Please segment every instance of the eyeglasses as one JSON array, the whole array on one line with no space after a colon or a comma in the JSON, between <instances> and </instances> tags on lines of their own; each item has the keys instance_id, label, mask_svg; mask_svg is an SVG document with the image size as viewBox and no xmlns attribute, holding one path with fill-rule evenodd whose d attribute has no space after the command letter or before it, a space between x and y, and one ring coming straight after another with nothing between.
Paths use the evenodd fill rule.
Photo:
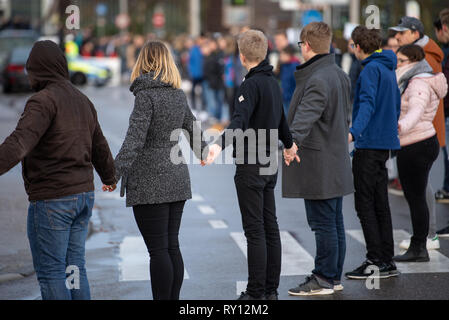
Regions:
<instances>
[{"instance_id":1,"label":"eyeglasses","mask_svg":"<svg viewBox=\"0 0 449 320\"><path fill-rule=\"evenodd\" d=\"M300 49L301 47L302 46L300 45L305 44L305 41L299 41L297 44Z\"/></svg>"},{"instance_id":2,"label":"eyeglasses","mask_svg":"<svg viewBox=\"0 0 449 320\"><path fill-rule=\"evenodd\" d=\"M409 59L399 59L398 57L397 61L401 64L407 61L409 61Z\"/></svg>"},{"instance_id":3,"label":"eyeglasses","mask_svg":"<svg viewBox=\"0 0 449 320\"><path fill-rule=\"evenodd\" d=\"M350 47L353 49L355 49L355 43L350 43Z\"/></svg>"}]
</instances>

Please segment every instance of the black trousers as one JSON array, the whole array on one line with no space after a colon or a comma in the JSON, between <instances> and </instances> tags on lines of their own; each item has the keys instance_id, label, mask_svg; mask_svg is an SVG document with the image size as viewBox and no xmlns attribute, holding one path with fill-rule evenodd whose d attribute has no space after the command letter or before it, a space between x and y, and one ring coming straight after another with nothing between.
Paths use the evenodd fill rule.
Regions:
<instances>
[{"instance_id":1,"label":"black trousers","mask_svg":"<svg viewBox=\"0 0 449 320\"><path fill-rule=\"evenodd\" d=\"M195 88L199 85L202 89L203 91L203 79L192 79L191 99L192 107L193 110L200 111L204 110L205 108L204 103L205 105L204 96L204 92L201 93L201 98L200 105L197 105Z\"/></svg>"},{"instance_id":2,"label":"black trousers","mask_svg":"<svg viewBox=\"0 0 449 320\"><path fill-rule=\"evenodd\" d=\"M255 165L237 165L236 173L234 178L242 217L242 222L245 235L247 240L248 278L247 293L255 297L259 297L266 293L269 294L275 292L279 285L281 266L281 243L279 229L276 214L274 190L277 182L277 173L274 175L259 175L259 166Z\"/></svg>"},{"instance_id":3,"label":"black trousers","mask_svg":"<svg viewBox=\"0 0 449 320\"><path fill-rule=\"evenodd\" d=\"M154 300L179 300L179 296L184 276L184 268L183 259L180 251L178 237L185 201L178 202L158 204L138 205L133 207L135 218L139 229L143 237L150 256L150 270L152 290Z\"/></svg>"},{"instance_id":4,"label":"black trousers","mask_svg":"<svg viewBox=\"0 0 449 320\"><path fill-rule=\"evenodd\" d=\"M355 191L355 209L360 220L367 248L367 258L374 262L390 262L394 254L394 247L392 223L387 191L388 183L388 174L385 164L389 156L389 150L357 149L354 154L353 161L353 175Z\"/></svg>"},{"instance_id":5,"label":"black trousers","mask_svg":"<svg viewBox=\"0 0 449 320\"><path fill-rule=\"evenodd\" d=\"M429 211L426 199L426 191L430 170L439 153L439 143L436 135L428 139L404 147L397 153L397 162L399 177L404 193L406 199L410 209L411 218L412 222L413 234L411 241L415 243L426 243L429 230Z\"/></svg>"}]
</instances>

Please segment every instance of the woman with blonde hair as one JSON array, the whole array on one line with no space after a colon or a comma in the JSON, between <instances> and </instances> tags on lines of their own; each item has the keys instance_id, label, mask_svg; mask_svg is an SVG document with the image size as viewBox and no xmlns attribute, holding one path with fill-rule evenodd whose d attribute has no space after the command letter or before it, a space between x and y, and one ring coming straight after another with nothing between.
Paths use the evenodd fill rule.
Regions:
<instances>
[{"instance_id":1,"label":"woman with blonde hair","mask_svg":"<svg viewBox=\"0 0 449 320\"><path fill-rule=\"evenodd\" d=\"M122 197L126 190L126 207L132 207L137 224L150 254L150 269L153 300L178 300L184 275L183 259L179 248L178 235L185 201L192 198L189 173L184 157L179 157L178 140L174 141L173 134L182 129L187 133L187 139L198 158L202 160L202 153L206 145L203 141L194 141L194 130L201 132L199 127L194 129L196 119L189 108L185 94L181 89L181 77L170 52L166 45L159 41L150 41L145 44L140 53L132 72L130 89L135 96L135 105L130 117L128 131L120 151L115 160L118 181L122 178Z\"/></svg>"}]
</instances>

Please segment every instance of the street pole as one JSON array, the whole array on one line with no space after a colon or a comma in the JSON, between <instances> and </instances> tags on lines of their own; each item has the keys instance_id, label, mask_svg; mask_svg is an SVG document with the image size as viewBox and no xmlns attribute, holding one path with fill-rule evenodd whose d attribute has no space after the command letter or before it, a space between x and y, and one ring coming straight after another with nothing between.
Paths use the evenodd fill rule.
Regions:
<instances>
[{"instance_id":1,"label":"street pole","mask_svg":"<svg viewBox=\"0 0 449 320\"><path fill-rule=\"evenodd\" d=\"M350 0L350 22L356 24L360 24L360 0Z\"/></svg>"},{"instance_id":2,"label":"street pole","mask_svg":"<svg viewBox=\"0 0 449 320\"><path fill-rule=\"evenodd\" d=\"M196 37L200 35L201 30L200 13L200 0L190 0L190 34L192 37Z\"/></svg>"},{"instance_id":3,"label":"street pole","mask_svg":"<svg viewBox=\"0 0 449 320\"><path fill-rule=\"evenodd\" d=\"M128 15L128 0L120 0L119 3L119 10L120 14L124 14ZM128 30L128 27L125 27L127 28L121 30L121 34L125 34Z\"/></svg>"}]
</instances>

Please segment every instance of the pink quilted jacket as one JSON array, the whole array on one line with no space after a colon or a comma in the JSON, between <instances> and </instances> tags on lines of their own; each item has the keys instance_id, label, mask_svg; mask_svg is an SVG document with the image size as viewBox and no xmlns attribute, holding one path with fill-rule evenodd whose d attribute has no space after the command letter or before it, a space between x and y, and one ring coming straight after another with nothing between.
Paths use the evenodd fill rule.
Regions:
<instances>
[{"instance_id":1,"label":"pink quilted jacket","mask_svg":"<svg viewBox=\"0 0 449 320\"><path fill-rule=\"evenodd\" d=\"M402 95L401 100L401 112L399 120L399 136L401 146L406 146L429 138L436 134L436 132L432 122L435 116L440 100L446 96L448 89L448 85L444 74L439 73L435 75L429 74L421 74L416 76L411 79L406 90Z\"/></svg>"}]
</instances>

